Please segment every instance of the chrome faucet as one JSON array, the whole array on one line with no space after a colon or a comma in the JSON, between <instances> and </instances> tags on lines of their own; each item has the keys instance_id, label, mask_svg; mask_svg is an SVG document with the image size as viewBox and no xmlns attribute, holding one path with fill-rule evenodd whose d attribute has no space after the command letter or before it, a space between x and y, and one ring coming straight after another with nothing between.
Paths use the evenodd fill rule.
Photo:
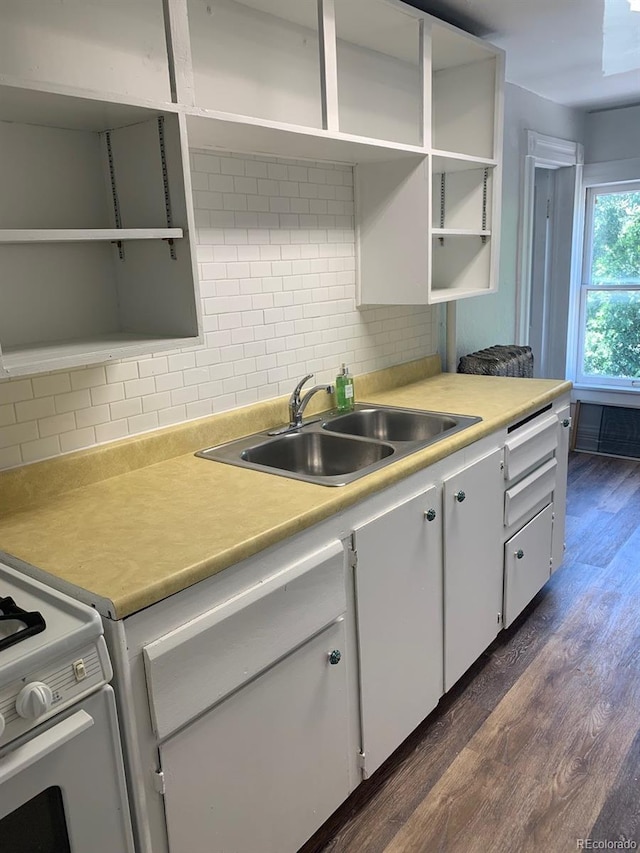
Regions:
<instances>
[{"instance_id":1,"label":"chrome faucet","mask_svg":"<svg viewBox=\"0 0 640 853\"><path fill-rule=\"evenodd\" d=\"M291 395L288 408L289 414L289 429L297 428L301 426L304 411L312 396L317 392L324 391L329 394L333 394L334 388L332 384L324 385L321 384L314 386L305 393L303 397L300 396L302 388L309 379L313 378L314 374L308 374L295 387Z\"/></svg>"},{"instance_id":2,"label":"chrome faucet","mask_svg":"<svg viewBox=\"0 0 640 853\"><path fill-rule=\"evenodd\" d=\"M316 385L311 388L301 397L302 388L309 379L313 378L314 374L308 374L295 387L290 397L288 406L289 418L289 425L267 433L272 436L280 435L299 428L302 426L302 420L304 411L312 396L318 392L323 391L329 394L334 393L334 386L330 384L326 385ZM310 420L308 423L315 422Z\"/></svg>"}]
</instances>

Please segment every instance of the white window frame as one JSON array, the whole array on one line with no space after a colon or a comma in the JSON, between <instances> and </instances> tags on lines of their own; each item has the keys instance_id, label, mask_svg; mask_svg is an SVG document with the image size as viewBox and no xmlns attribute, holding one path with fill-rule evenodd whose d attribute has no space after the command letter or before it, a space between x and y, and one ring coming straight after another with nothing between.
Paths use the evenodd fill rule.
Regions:
<instances>
[{"instance_id":1,"label":"white window frame","mask_svg":"<svg viewBox=\"0 0 640 853\"><path fill-rule=\"evenodd\" d=\"M569 337L567 353L567 376L573 379L575 389L584 393L571 395L581 400L624 405L624 395L628 395L628 404L639 406L640 380L585 376L581 371L584 341L586 296L590 289L601 290L606 288L599 286L593 288L590 279L591 238L592 232L591 224L592 208L588 200L597 192L618 192L627 190L634 191L640 190L640 157L627 160L591 164L584 166L582 202L577 224L574 251L575 260L569 321ZM615 289L624 290L640 289L640 285L615 285Z\"/></svg>"},{"instance_id":2,"label":"white window frame","mask_svg":"<svg viewBox=\"0 0 640 853\"><path fill-rule=\"evenodd\" d=\"M578 349L576 367L576 381L580 386L589 387L623 388L627 389L640 388L640 379L588 375L582 372L586 331L586 310L587 298L590 292L625 291L640 291L640 283L610 283L594 284L591 273L593 239L594 201L596 196L626 192L640 192L640 180L633 182L622 182L591 186L586 189L585 200L584 239L582 258L582 276L579 299Z\"/></svg>"}]
</instances>

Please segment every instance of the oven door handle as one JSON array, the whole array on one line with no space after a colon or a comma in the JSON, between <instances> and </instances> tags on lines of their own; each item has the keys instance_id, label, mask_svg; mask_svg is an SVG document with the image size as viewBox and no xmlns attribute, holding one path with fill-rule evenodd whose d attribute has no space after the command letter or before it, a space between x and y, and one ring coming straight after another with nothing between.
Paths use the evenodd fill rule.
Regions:
<instances>
[{"instance_id":1,"label":"oven door handle","mask_svg":"<svg viewBox=\"0 0 640 853\"><path fill-rule=\"evenodd\" d=\"M94 725L94 720L86 711L80 710L51 728L27 741L0 760L0 786L18 774L23 772L43 758L61 747Z\"/></svg>"}]
</instances>

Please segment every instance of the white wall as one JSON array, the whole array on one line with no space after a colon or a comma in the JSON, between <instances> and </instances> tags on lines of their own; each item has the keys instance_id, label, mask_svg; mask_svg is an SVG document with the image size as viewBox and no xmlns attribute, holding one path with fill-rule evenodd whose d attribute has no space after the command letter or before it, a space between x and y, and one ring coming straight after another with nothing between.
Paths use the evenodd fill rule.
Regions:
<instances>
[{"instance_id":1,"label":"white wall","mask_svg":"<svg viewBox=\"0 0 640 853\"><path fill-rule=\"evenodd\" d=\"M288 393L303 374L315 372L317 382L331 382L344 360L355 375L432 354L437 350L436 310L411 306L355 308L355 245L352 167L192 150L191 159L206 346L88 368L0 382L0 470Z\"/></svg>"},{"instance_id":2,"label":"white wall","mask_svg":"<svg viewBox=\"0 0 640 853\"><path fill-rule=\"evenodd\" d=\"M633 106L619 109L596 112L587 115L585 127L585 163L593 163L638 158L640 154L640 106Z\"/></svg>"},{"instance_id":3,"label":"white wall","mask_svg":"<svg viewBox=\"0 0 640 853\"><path fill-rule=\"evenodd\" d=\"M505 118L501 244L499 274L499 289L498 294L469 299L458 304L458 357L486 346L514 343L516 331L516 287L518 275L518 233L522 186L522 170L526 147L526 130L532 130L555 137L579 142L583 141L585 115L582 111L561 106L514 85L507 84L505 90Z\"/></svg>"}]
</instances>

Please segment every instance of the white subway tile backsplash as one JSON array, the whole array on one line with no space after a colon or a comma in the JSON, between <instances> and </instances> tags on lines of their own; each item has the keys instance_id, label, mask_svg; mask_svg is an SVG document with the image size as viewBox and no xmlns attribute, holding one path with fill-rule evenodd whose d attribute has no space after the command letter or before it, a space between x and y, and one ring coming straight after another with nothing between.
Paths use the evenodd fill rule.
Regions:
<instances>
[{"instance_id":1,"label":"white subway tile backsplash","mask_svg":"<svg viewBox=\"0 0 640 853\"><path fill-rule=\"evenodd\" d=\"M88 389L84 389L55 396L55 411L59 414L89 407L91 404L91 397ZM133 365L137 370L137 365Z\"/></svg>"},{"instance_id":2,"label":"white subway tile backsplash","mask_svg":"<svg viewBox=\"0 0 640 853\"><path fill-rule=\"evenodd\" d=\"M148 431L156 428L159 426L158 415L156 411L148 413L137 415L128 419L128 429L131 434Z\"/></svg>"},{"instance_id":3,"label":"white subway tile backsplash","mask_svg":"<svg viewBox=\"0 0 640 853\"><path fill-rule=\"evenodd\" d=\"M16 421L16 411L13 404L4 404L0 406L0 427L15 423Z\"/></svg>"},{"instance_id":4,"label":"white subway tile backsplash","mask_svg":"<svg viewBox=\"0 0 640 853\"><path fill-rule=\"evenodd\" d=\"M111 418L110 406L106 405L100 405L89 408L76 411L75 416L75 420L78 428L82 429L86 427L108 422ZM42 436L42 424L40 424L40 431ZM56 416L60 418L65 416Z\"/></svg>"},{"instance_id":5,"label":"white subway tile backsplash","mask_svg":"<svg viewBox=\"0 0 640 853\"><path fill-rule=\"evenodd\" d=\"M34 390L30 379L22 379L16 380L14 379L7 382L0 383L0 405L7 405L11 403L17 403L23 400L30 400L34 395ZM65 377L68 383L69 377Z\"/></svg>"},{"instance_id":6,"label":"white subway tile backsplash","mask_svg":"<svg viewBox=\"0 0 640 853\"><path fill-rule=\"evenodd\" d=\"M436 310L412 306L356 308L356 254L353 203L353 170L349 166L195 151L191 154L205 346L197 350L187 350L0 383L0 469L85 447L289 393L295 380L313 371L318 382L332 381L341 362L346 361L354 373L367 372L435 352L438 335Z\"/></svg>"},{"instance_id":7,"label":"white subway tile backsplash","mask_svg":"<svg viewBox=\"0 0 640 853\"><path fill-rule=\"evenodd\" d=\"M95 430L91 427L75 430L70 432L64 433L60 435L60 446L62 452L68 452L79 449L92 446L96 443Z\"/></svg>"},{"instance_id":8,"label":"white subway tile backsplash","mask_svg":"<svg viewBox=\"0 0 640 853\"><path fill-rule=\"evenodd\" d=\"M133 416L142 413L142 400L139 396L134 398L124 400L111 404L110 409L111 419L115 421Z\"/></svg>"},{"instance_id":9,"label":"white subway tile backsplash","mask_svg":"<svg viewBox=\"0 0 640 853\"><path fill-rule=\"evenodd\" d=\"M21 450L22 458L25 463L32 462L52 457L61 453L60 439L58 435L26 442L21 444Z\"/></svg>"},{"instance_id":10,"label":"white subway tile backsplash","mask_svg":"<svg viewBox=\"0 0 640 853\"><path fill-rule=\"evenodd\" d=\"M153 377L148 377L141 379L134 379L124 382L125 398L139 398L145 395L155 393L155 382Z\"/></svg>"},{"instance_id":11,"label":"white subway tile backsplash","mask_svg":"<svg viewBox=\"0 0 640 853\"><path fill-rule=\"evenodd\" d=\"M16 403L15 406L16 420L20 422L35 420L55 414L55 410L54 397L44 397Z\"/></svg>"}]
</instances>

